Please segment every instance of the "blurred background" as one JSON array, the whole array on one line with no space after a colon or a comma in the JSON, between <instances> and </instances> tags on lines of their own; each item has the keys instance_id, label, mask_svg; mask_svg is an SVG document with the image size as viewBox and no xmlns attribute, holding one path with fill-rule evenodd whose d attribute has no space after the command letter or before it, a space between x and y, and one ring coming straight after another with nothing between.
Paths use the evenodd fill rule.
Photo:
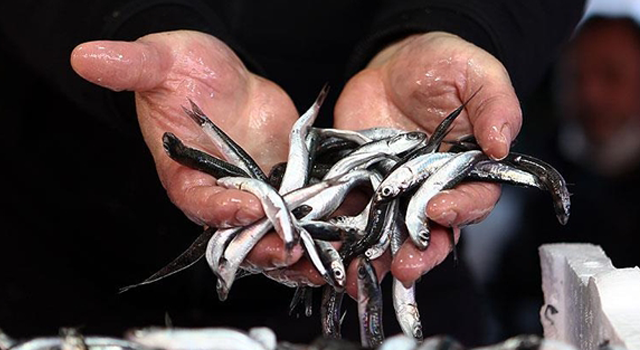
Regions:
<instances>
[{"instance_id":1,"label":"blurred background","mask_svg":"<svg viewBox=\"0 0 640 350\"><path fill-rule=\"evenodd\" d=\"M572 194L571 218L566 226L560 225L553 214L550 195L541 191L504 186L502 197L494 211L483 223L465 228L462 238L464 257L480 290L484 293L490 313L489 337L497 339L524 333L542 334L539 312L543 304L539 259L537 249L541 244L557 242L589 242L601 246L617 268L640 265L640 204L637 199L640 194L640 24L640 2L633 0L596 0L589 3L584 17L561 56L548 73L544 82L532 97L523 102L524 124L513 150L536 156L557 168L564 177Z\"/></svg>"},{"instance_id":2,"label":"blurred background","mask_svg":"<svg viewBox=\"0 0 640 350\"><path fill-rule=\"evenodd\" d=\"M284 317L292 290L263 279L239 280L225 304L216 300L214 276L203 263L166 280L120 295L117 288L143 280L184 251L202 229L188 221L168 200L156 176L153 162L138 135L108 128L86 113L11 54L12 48L0 39L0 79L4 84L0 107L3 124L0 150L4 208L0 212L0 328L18 338L57 333L60 326L79 327L83 333L121 335L125 329L136 326L163 325L168 314L176 326L268 326L291 341L307 341L320 331L318 318ZM640 186L640 2L633 0L591 0L585 17L572 39L535 94L523 101L524 125L513 149L546 160L563 174L573 195L570 222L562 227L556 220L549 195L541 191L503 186L503 196L492 214L483 223L465 228L460 245L461 261L456 267L450 258L423 278L417 290L428 296L419 302L427 334L450 333L468 345L494 343L512 335L542 332L538 312L543 304L537 246L552 242L591 242L602 246L617 267L636 266L640 259ZM345 325L354 325L354 311L349 312ZM477 288L468 291L465 279L470 277ZM398 326L388 325L388 334L399 332ZM433 315L431 311L446 308L447 314ZM134 117L124 123L136 124Z\"/></svg>"}]
</instances>

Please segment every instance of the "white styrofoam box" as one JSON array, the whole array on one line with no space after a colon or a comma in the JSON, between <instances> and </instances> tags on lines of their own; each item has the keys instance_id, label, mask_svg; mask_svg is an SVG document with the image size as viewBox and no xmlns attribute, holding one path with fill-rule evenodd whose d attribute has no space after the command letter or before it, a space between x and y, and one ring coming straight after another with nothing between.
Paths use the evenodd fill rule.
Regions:
<instances>
[{"instance_id":1,"label":"white styrofoam box","mask_svg":"<svg viewBox=\"0 0 640 350\"><path fill-rule=\"evenodd\" d=\"M566 244L548 244L540 247L540 254L545 304L540 312L545 338L560 340L584 350L597 349L606 344L631 350L640 350L640 272L639 268L616 269L600 247L592 244Z\"/></svg>"}]
</instances>

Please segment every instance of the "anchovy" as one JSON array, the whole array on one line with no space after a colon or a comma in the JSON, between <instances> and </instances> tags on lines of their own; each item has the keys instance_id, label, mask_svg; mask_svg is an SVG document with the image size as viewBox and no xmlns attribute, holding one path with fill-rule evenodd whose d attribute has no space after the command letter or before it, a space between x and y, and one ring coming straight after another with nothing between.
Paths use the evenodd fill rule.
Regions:
<instances>
[{"instance_id":1,"label":"anchovy","mask_svg":"<svg viewBox=\"0 0 640 350\"><path fill-rule=\"evenodd\" d=\"M324 264L331 273L331 284L337 291L344 291L346 280L346 270L340 255L338 251L330 243L319 240L314 240L319 250L320 256Z\"/></svg>"},{"instance_id":2,"label":"anchovy","mask_svg":"<svg viewBox=\"0 0 640 350\"><path fill-rule=\"evenodd\" d=\"M478 162L471 171L468 176L470 180L495 182L508 184L517 186L530 187L541 189L546 189L545 185L540 180L537 176L508 164L499 162L492 160Z\"/></svg>"},{"instance_id":3,"label":"anchovy","mask_svg":"<svg viewBox=\"0 0 640 350\"><path fill-rule=\"evenodd\" d=\"M354 170L332 180L340 182L337 185L329 187L312 197L301 203L312 208L311 212L300 219L303 225L305 221L322 219L332 214L343 202L347 195L353 188L362 184L369 180L371 172L364 170Z\"/></svg>"},{"instance_id":4,"label":"anchovy","mask_svg":"<svg viewBox=\"0 0 640 350\"><path fill-rule=\"evenodd\" d=\"M307 147L307 138L309 131L317 116L320 108L326 97L328 92L328 85L325 85L314 103L307 112L306 112L293 124L289 137L289 152L287 160L287 165L278 193L284 194L301 187L306 184L309 174L309 166L310 162L309 155L310 150Z\"/></svg>"},{"instance_id":5,"label":"anchovy","mask_svg":"<svg viewBox=\"0 0 640 350\"><path fill-rule=\"evenodd\" d=\"M234 227L232 228L220 229L210 238L207 244L205 255L208 265L220 279L220 277L217 272L219 269L220 263L224 257L224 253L231 242L239 233L243 231L243 227Z\"/></svg>"},{"instance_id":6,"label":"anchovy","mask_svg":"<svg viewBox=\"0 0 640 350\"><path fill-rule=\"evenodd\" d=\"M139 283L120 288L119 293L123 293L133 288L153 283L186 269L196 263L205 255L207 243L217 230L209 227L205 229L187 249L179 256L170 263L143 281Z\"/></svg>"},{"instance_id":7,"label":"anchovy","mask_svg":"<svg viewBox=\"0 0 640 350\"><path fill-rule=\"evenodd\" d=\"M208 118L202 110L190 99L191 110L183 107L184 112L193 120L202 127L205 132L228 161L237 166L255 178L266 182L267 178L265 174L249 154Z\"/></svg>"},{"instance_id":8,"label":"anchovy","mask_svg":"<svg viewBox=\"0 0 640 350\"><path fill-rule=\"evenodd\" d=\"M392 300L396 318L404 334L418 341L422 341L423 335L421 320L415 296L415 282L410 287L406 287L395 277L393 277L392 284ZM402 219L399 216L398 220L395 220L391 235L390 249L392 257L395 257L401 246L406 240L408 235L406 231L406 227Z\"/></svg>"},{"instance_id":9,"label":"anchovy","mask_svg":"<svg viewBox=\"0 0 640 350\"><path fill-rule=\"evenodd\" d=\"M349 245L343 252L343 258L345 265L348 265L353 258L362 254L378 241L379 241L386 222L388 208L390 207L390 203L383 203L377 204L371 207L368 218L364 236L358 240L353 244Z\"/></svg>"},{"instance_id":10,"label":"anchovy","mask_svg":"<svg viewBox=\"0 0 640 350\"><path fill-rule=\"evenodd\" d=\"M549 164L541 160L534 157L518 153L512 152L505 159L505 161L521 169L536 175L550 193L552 197L556 216L559 222L563 225L567 224L570 214L570 195L566 185L566 182L560 173L553 167Z\"/></svg>"},{"instance_id":11,"label":"anchovy","mask_svg":"<svg viewBox=\"0 0 640 350\"><path fill-rule=\"evenodd\" d=\"M350 154L349 156L342 159L333 166L325 178L331 178L337 176L363 164L371 165L371 162L366 162L370 159L380 159L385 158L385 155L392 156L399 155L411 150L420 145L426 138L426 134L419 132L407 132L394 137L374 141L364 144Z\"/></svg>"},{"instance_id":12,"label":"anchovy","mask_svg":"<svg viewBox=\"0 0 640 350\"><path fill-rule=\"evenodd\" d=\"M237 271L244 259L253 247L272 227L271 223L267 218L263 218L247 227L242 229L240 233L235 237L231 241L226 248L223 255L217 263L218 268L213 270L218 277L217 288L220 300L225 300L232 285ZM336 185L336 183L328 181L308 186L291 192L287 194L283 197L288 207L297 207L303 205L303 201L317 194L324 189L330 186ZM210 242L207 248L207 259L209 260L209 251L214 249L215 245Z\"/></svg>"},{"instance_id":13,"label":"anchovy","mask_svg":"<svg viewBox=\"0 0 640 350\"><path fill-rule=\"evenodd\" d=\"M256 179L235 177L222 178L217 180L217 185L228 188L234 188L254 194L260 201L267 217L273 225L276 231L285 243L285 250L289 253L297 242L299 237L293 218L283 198L275 189L265 182Z\"/></svg>"},{"instance_id":14,"label":"anchovy","mask_svg":"<svg viewBox=\"0 0 640 350\"><path fill-rule=\"evenodd\" d=\"M357 282L358 296L357 300L360 325L360 329L361 345L368 348L377 347L384 341L384 335L382 321L382 292L374 269L370 261L366 257L362 257L358 260L357 271Z\"/></svg>"},{"instance_id":15,"label":"anchovy","mask_svg":"<svg viewBox=\"0 0 640 350\"><path fill-rule=\"evenodd\" d=\"M374 260L381 256L387 249L389 247L391 240L391 235L393 231L397 221L397 217L399 214L399 201L392 201L386 213L386 217L381 232L380 237L377 242L376 242L364 251L365 256L371 260Z\"/></svg>"},{"instance_id":16,"label":"anchovy","mask_svg":"<svg viewBox=\"0 0 640 350\"><path fill-rule=\"evenodd\" d=\"M377 188L373 197L376 202L386 202L399 196L411 190L421 183L435 171L457 154L440 152L442 153L436 153L424 154L403 163L398 163L399 165L388 174Z\"/></svg>"},{"instance_id":17,"label":"anchovy","mask_svg":"<svg viewBox=\"0 0 640 350\"><path fill-rule=\"evenodd\" d=\"M249 177L247 173L239 167L227 162L214 157L202 151L185 146L181 140L172 133L166 132L163 136L163 146L169 157L180 164L205 173L217 178L230 176Z\"/></svg>"},{"instance_id":18,"label":"anchovy","mask_svg":"<svg viewBox=\"0 0 640 350\"><path fill-rule=\"evenodd\" d=\"M230 350L238 349L247 350L264 350L264 346L260 343L245 333L234 329L216 328L192 329L186 329L174 328L170 329L160 328L149 328L129 331L126 337L129 340L150 348L158 348L168 350L213 350L222 348Z\"/></svg>"},{"instance_id":19,"label":"anchovy","mask_svg":"<svg viewBox=\"0 0 640 350\"><path fill-rule=\"evenodd\" d=\"M84 342L89 350L150 350L143 345L133 342L115 338L101 337L92 337L85 337ZM62 337L40 337L16 344L9 349L12 350L43 350L62 349L64 341Z\"/></svg>"},{"instance_id":20,"label":"anchovy","mask_svg":"<svg viewBox=\"0 0 640 350\"><path fill-rule=\"evenodd\" d=\"M372 127L374 128L365 129L357 131L357 132L366 137L372 140L378 140L397 136L405 132L404 130L392 128L384 127Z\"/></svg>"},{"instance_id":21,"label":"anchovy","mask_svg":"<svg viewBox=\"0 0 640 350\"><path fill-rule=\"evenodd\" d=\"M344 292L339 292L330 286L329 285L325 285L322 290L322 300L320 310L322 333L324 337L335 339L341 339L341 306L344 295Z\"/></svg>"},{"instance_id":22,"label":"anchovy","mask_svg":"<svg viewBox=\"0 0 640 350\"><path fill-rule=\"evenodd\" d=\"M301 223L305 230L312 236L314 240L331 241L343 241L348 234L350 234L347 229L343 227L330 222L313 220L306 220L302 223Z\"/></svg>"},{"instance_id":23,"label":"anchovy","mask_svg":"<svg viewBox=\"0 0 640 350\"><path fill-rule=\"evenodd\" d=\"M353 152L352 154L342 159L334 164L325 175L323 179L330 179L342 176L351 171L365 169L375 163L387 158L389 154L382 152L373 152L359 153Z\"/></svg>"},{"instance_id":24,"label":"anchovy","mask_svg":"<svg viewBox=\"0 0 640 350\"><path fill-rule=\"evenodd\" d=\"M332 138L336 141L338 140L349 141L357 144L358 145L362 145L369 142L374 141L370 138L357 131L336 129L328 128L313 128L318 134L321 137L326 140Z\"/></svg>"},{"instance_id":25,"label":"anchovy","mask_svg":"<svg viewBox=\"0 0 640 350\"><path fill-rule=\"evenodd\" d=\"M405 219L410 238L419 249L423 250L427 248L430 238L430 232L427 223L426 211L429 200L441 191L453 187L469 173L474 164L487 157L480 151L468 151L457 155L447 162L428 178L427 178L411 198L407 207Z\"/></svg>"},{"instance_id":26,"label":"anchovy","mask_svg":"<svg viewBox=\"0 0 640 350\"><path fill-rule=\"evenodd\" d=\"M325 264L325 260L322 256L317 246L317 242L313 240L310 234L303 229L300 232L301 243L304 249L306 255L309 260L326 282L336 288L344 288L344 281L342 286L339 286L333 275L333 271Z\"/></svg>"}]
</instances>

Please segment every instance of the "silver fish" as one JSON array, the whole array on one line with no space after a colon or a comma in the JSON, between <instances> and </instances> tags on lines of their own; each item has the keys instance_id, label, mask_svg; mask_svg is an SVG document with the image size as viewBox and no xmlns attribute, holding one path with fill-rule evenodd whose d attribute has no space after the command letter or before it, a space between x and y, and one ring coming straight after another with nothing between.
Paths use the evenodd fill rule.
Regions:
<instances>
[{"instance_id":1,"label":"silver fish","mask_svg":"<svg viewBox=\"0 0 640 350\"><path fill-rule=\"evenodd\" d=\"M217 287L219 296L223 301L226 297L233 283L237 271L247 255L255 245L272 227L271 223L266 217L244 228L233 238L226 248L223 255L219 260L217 264L218 268L212 271L218 276ZM308 198L333 185L339 184L339 182L325 181L290 192L283 197L288 207L298 207ZM211 244L207 248L207 257L209 261L210 252L216 247ZM214 264L209 262L210 266Z\"/></svg>"},{"instance_id":2,"label":"silver fish","mask_svg":"<svg viewBox=\"0 0 640 350\"><path fill-rule=\"evenodd\" d=\"M392 300L396 317L404 335L421 342L423 338L423 331L418 306L415 297L415 283L409 287L405 287L397 278L393 277L392 286ZM406 226L401 218L395 220L391 235L390 250L393 258L395 257L400 248L407 238Z\"/></svg>"},{"instance_id":3,"label":"silver fish","mask_svg":"<svg viewBox=\"0 0 640 350\"><path fill-rule=\"evenodd\" d=\"M217 180L217 185L227 188L234 188L254 194L260 200L266 216L273 225L276 231L285 243L285 250L290 251L297 242L299 236L293 221L294 220L282 196L271 186L267 183L256 179L239 177L225 177Z\"/></svg>"},{"instance_id":4,"label":"silver fish","mask_svg":"<svg viewBox=\"0 0 640 350\"><path fill-rule=\"evenodd\" d=\"M205 133L228 161L232 164L239 167L254 178L267 182L267 177L251 156L222 130L210 120L200 108L190 99L191 110L183 107L184 112L199 125L201 126Z\"/></svg>"},{"instance_id":5,"label":"silver fish","mask_svg":"<svg viewBox=\"0 0 640 350\"><path fill-rule=\"evenodd\" d=\"M377 347L384 341L384 335L382 321L382 293L375 271L369 259L365 257L358 258L357 269L357 282L358 296L357 300L360 329L361 345L368 348Z\"/></svg>"},{"instance_id":6,"label":"silver fish","mask_svg":"<svg viewBox=\"0 0 640 350\"><path fill-rule=\"evenodd\" d=\"M340 139L354 142L359 145L361 145L372 141L372 139L364 135L360 132L356 131L327 128L313 128L318 133L320 137L325 138L336 138Z\"/></svg>"},{"instance_id":7,"label":"silver fish","mask_svg":"<svg viewBox=\"0 0 640 350\"><path fill-rule=\"evenodd\" d=\"M278 193L284 194L301 187L305 185L307 181L309 173L309 150L307 147L307 135L319 112L319 110L327 95L328 91L328 85L325 85L314 103L293 125L289 137L289 151L287 161L287 165Z\"/></svg>"},{"instance_id":8,"label":"silver fish","mask_svg":"<svg viewBox=\"0 0 640 350\"><path fill-rule=\"evenodd\" d=\"M169 350L216 350L221 349L232 350L236 349L249 350L266 350L261 342L251 338L248 334L234 329L222 328L187 329L175 328L148 328L144 329L133 330L127 333L126 338L129 340L147 347Z\"/></svg>"},{"instance_id":9,"label":"silver fish","mask_svg":"<svg viewBox=\"0 0 640 350\"><path fill-rule=\"evenodd\" d=\"M387 249L389 247L391 240L391 236L397 221L396 217L398 216L400 208L399 207L399 201L392 202L387 211L383 229L379 240L366 250L364 254L371 260L374 260L381 256Z\"/></svg>"},{"instance_id":10,"label":"silver fish","mask_svg":"<svg viewBox=\"0 0 640 350\"><path fill-rule=\"evenodd\" d=\"M385 178L375 192L374 196L375 202L384 202L395 198L412 189L426 179L436 170L443 165L449 160L457 154L440 152L441 153L430 153L419 156L404 163L395 169L389 174Z\"/></svg>"},{"instance_id":11,"label":"silver fish","mask_svg":"<svg viewBox=\"0 0 640 350\"><path fill-rule=\"evenodd\" d=\"M341 339L341 314L340 316L342 300L344 296L344 292L339 292L330 286L325 284L322 291L322 301L320 311L322 330L323 336L328 338L337 339Z\"/></svg>"},{"instance_id":12,"label":"silver fish","mask_svg":"<svg viewBox=\"0 0 640 350\"><path fill-rule=\"evenodd\" d=\"M422 250L426 249L429 243L430 237L430 231L428 227L426 211L428 203L431 199L442 190L453 187L469 173L473 165L486 157L481 151L473 150L456 155L448 161L428 178L422 184L412 197L408 204L405 219L410 238L417 247Z\"/></svg>"},{"instance_id":13,"label":"silver fish","mask_svg":"<svg viewBox=\"0 0 640 350\"><path fill-rule=\"evenodd\" d=\"M537 176L526 171L522 170L510 165L492 160L486 160L476 164L469 174L469 178L473 180L492 181L520 186L533 187L540 189L545 189L544 185Z\"/></svg>"},{"instance_id":14,"label":"silver fish","mask_svg":"<svg viewBox=\"0 0 640 350\"><path fill-rule=\"evenodd\" d=\"M329 179L349 171L356 167L366 164L367 167L374 162L386 158L386 156L395 156L406 152L419 146L426 138L426 134L419 132L407 132L393 137L370 142L363 145L358 148L348 156L342 159L335 164L325 176L325 179Z\"/></svg>"},{"instance_id":15,"label":"silver fish","mask_svg":"<svg viewBox=\"0 0 640 350\"><path fill-rule=\"evenodd\" d=\"M89 350L148 350L150 349L137 343L115 338L91 336L92 337L85 337L84 342ZM40 337L16 344L9 349L14 350L58 350L63 347L64 339L61 337Z\"/></svg>"},{"instance_id":16,"label":"silver fish","mask_svg":"<svg viewBox=\"0 0 640 350\"><path fill-rule=\"evenodd\" d=\"M339 253L330 243L319 240L314 240L319 250L320 256L324 264L331 273L331 284L337 291L344 291L346 280L346 270Z\"/></svg>"}]
</instances>

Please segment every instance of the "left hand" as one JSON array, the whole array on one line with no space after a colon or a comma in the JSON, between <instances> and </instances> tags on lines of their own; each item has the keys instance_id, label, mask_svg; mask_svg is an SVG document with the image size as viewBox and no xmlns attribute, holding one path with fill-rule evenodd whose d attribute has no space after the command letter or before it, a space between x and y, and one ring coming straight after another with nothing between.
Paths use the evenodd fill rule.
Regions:
<instances>
[{"instance_id":1,"label":"left hand","mask_svg":"<svg viewBox=\"0 0 640 350\"><path fill-rule=\"evenodd\" d=\"M522 122L520 105L506 70L498 60L486 51L454 35L442 32L432 32L427 34L411 36L384 49L370 63L367 67L350 80L339 98L334 112L336 128L356 130L379 126L384 126L410 130L421 130L431 134L442 119L469 98L473 93L482 88L456 120L454 126L446 139L454 139L463 135L473 134L485 153L495 159L502 159L508 154L510 145L520 129ZM409 240L405 243L391 264L378 264L379 275L389 270L405 284L410 284L446 258L453 246L446 227L453 227L457 241L460 226L481 220L488 215L500 196L500 186L488 183L467 183L440 194L431 200L427 209L428 217L440 225L433 228L430 245L426 251L419 251ZM355 283L348 283L350 295L356 295ZM356 276L350 273L347 281L352 281Z\"/></svg>"}]
</instances>

